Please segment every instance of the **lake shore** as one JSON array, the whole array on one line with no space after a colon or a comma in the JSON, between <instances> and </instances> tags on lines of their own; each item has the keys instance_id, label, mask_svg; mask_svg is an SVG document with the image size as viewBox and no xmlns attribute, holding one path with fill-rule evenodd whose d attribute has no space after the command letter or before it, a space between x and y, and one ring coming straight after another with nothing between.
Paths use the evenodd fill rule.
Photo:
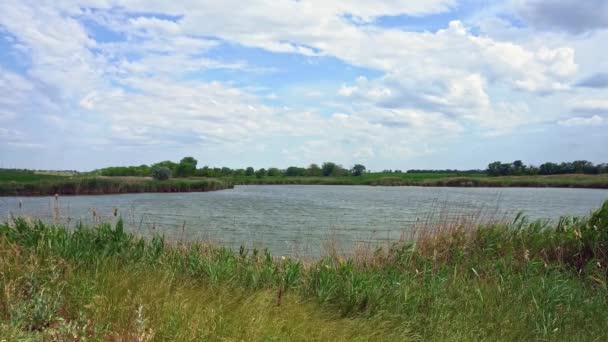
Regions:
<instances>
[{"instance_id":1,"label":"lake shore","mask_svg":"<svg viewBox=\"0 0 608 342\"><path fill-rule=\"evenodd\" d=\"M59 177L52 179L47 179L39 181L29 182L10 181L0 183L0 196L42 196L63 195L92 195L138 193L196 192L216 191L233 188L234 184L216 179L175 179L163 181L159 181L145 178L125 177Z\"/></svg>"},{"instance_id":2,"label":"lake shore","mask_svg":"<svg viewBox=\"0 0 608 342\"><path fill-rule=\"evenodd\" d=\"M119 336L137 340L169 339L174 340L263 340L268 338L293 340L607 340L608 331L604 313L608 310L607 295L608 206L608 202L587 218L566 218L555 224L518 218L507 223L472 226L466 224L429 227L413 241L400 241L387 248L362 248L346 256L327 245L325 256L311 260L274 256L264 250L242 248L233 250L202 243L170 243L159 237L144 240L125 231L121 223L69 229L18 219L0 225L0 283L4 290L0 299L0 334L9 340L30 339L111 339Z\"/></svg>"},{"instance_id":3,"label":"lake shore","mask_svg":"<svg viewBox=\"0 0 608 342\"><path fill-rule=\"evenodd\" d=\"M595 175L577 174L542 176L516 176L488 177L480 175L468 176L453 174L405 174L368 174L361 176L323 177L292 177L282 176L257 178L253 176L210 178L199 177L187 178L178 178L162 181L158 181L142 177L64 177L58 176L24 180L7 178L0 181L0 196L48 196L57 194L62 195L90 195L157 192L200 192L230 189L237 185L344 185L456 187L538 187L608 189L608 174Z\"/></svg>"}]
</instances>

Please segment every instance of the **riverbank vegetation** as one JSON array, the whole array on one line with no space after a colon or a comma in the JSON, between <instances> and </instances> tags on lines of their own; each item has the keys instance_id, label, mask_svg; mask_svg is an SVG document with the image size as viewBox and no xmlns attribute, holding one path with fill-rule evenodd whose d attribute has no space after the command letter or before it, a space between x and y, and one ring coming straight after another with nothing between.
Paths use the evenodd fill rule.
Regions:
<instances>
[{"instance_id":1,"label":"riverbank vegetation","mask_svg":"<svg viewBox=\"0 0 608 342\"><path fill-rule=\"evenodd\" d=\"M71 230L18 218L0 225L0 337L9 340L179 340L325 340L340 341L363 340L537 340L608 340L608 320L604 317L608 306L608 203L587 218L564 218L555 223L527 220L520 216L511 222L424 227L413 241L399 241L389 248L361 248L342 256L329 246L326 256L313 260L271 256L266 250L230 250L205 243L171 243L160 237L144 240L126 232L120 220L115 226L81 227Z\"/></svg>"},{"instance_id":2,"label":"riverbank vegetation","mask_svg":"<svg viewBox=\"0 0 608 342\"><path fill-rule=\"evenodd\" d=\"M489 176L519 176L550 175L579 174L608 174L608 163L598 164L596 165L590 161L582 160L571 162L554 163L550 162L544 163L539 166L527 165L520 160L517 160L511 163L504 163L497 161L489 164L486 173Z\"/></svg>"},{"instance_id":3,"label":"riverbank vegetation","mask_svg":"<svg viewBox=\"0 0 608 342\"><path fill-rule=\"evenodd\" d=\"M71 194L105 194L135 192L170 192L203 191L226 189L238 185L258 184L349 185L393 186L440 186L463 187L564 187L608 189L608 166L604 164L595 164L585 161L577 161L570 163L546 163L538 167L525 165L521 160L510 163L493 162L484 170L409 170L405 172L398 170L384 170L380 172L371 172L363 164L356 164L348 169L336 163L328 162L301 167L294 166L283 169L273 167L256 169L249 167L242 169L199 167L197 160L191 157L185 157L179 163L164 161L149 166L111 167L86 173L36 172L25 170L0 170L0 195L5 196Z\"/></svg>"},{"instance_id":4,"label":"riverbank vegetation","mask_svg":"<svg viewBox=\"0 0 608 342\"><path fill-rule=\"evenodd\" d=\"M215 179L175 179L162 181L145 178L129 177L93 177L89 176L79 177L39 177L33 176L25 181L22 177L19 181L9 180L0 180L0 195L7 196L45 196L58 194L63 195L87 195L110 194L155 192L195 192L220 190L234 187L231 183Z\"/></svg>"}]
</instances>

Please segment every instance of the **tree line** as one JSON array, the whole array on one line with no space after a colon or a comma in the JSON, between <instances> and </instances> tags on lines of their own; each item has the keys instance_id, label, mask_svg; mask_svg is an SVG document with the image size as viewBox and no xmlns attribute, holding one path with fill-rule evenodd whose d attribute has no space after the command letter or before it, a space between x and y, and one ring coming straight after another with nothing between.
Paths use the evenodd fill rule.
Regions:
<instances>
[{"instance_id":1,"label":"tree line","mask_svg":"<svg viewBox=\"0 0 608 342\"><path fill-rule=\"evenodd\" d=\"M525 165L521 160L517 160L511 163L505 163L498 161L493 162L489 164L486 170L486 174L489 176L508 176L531 175L548 175L569 174L573 174L577 173L582 174L599 174L608 173L608 164L606 163L596 165L590 161L582 160L558 163L548 162L544 163L539 166L529 165Z\"/></svg>"},{"instance_id":2,"label":"tree line","mask_svg":"<svg viewBox=\"0 0 608 342\"><path fill-rule=\"evenodd\" d=\"M253 167L234 169L227 167L216 167L212 168L208 166L197 168L198 161L192 157L185 157L178 163L170 161L164 161L150 165L110 167L104 168L95 172L103 176L120 176L151 177L161 180L170 178L197 177L250 177L254 176L258 178L280 176L293 177L297 176L301 177L346 176L360 176L367 172L366 166L360 164L356 164L348 170L341 165L333 162L326 162L319 165L314 163L306 167L291 166L285 169L280 169L275 167L254 169Z\"/></svg>"}]
</instances>

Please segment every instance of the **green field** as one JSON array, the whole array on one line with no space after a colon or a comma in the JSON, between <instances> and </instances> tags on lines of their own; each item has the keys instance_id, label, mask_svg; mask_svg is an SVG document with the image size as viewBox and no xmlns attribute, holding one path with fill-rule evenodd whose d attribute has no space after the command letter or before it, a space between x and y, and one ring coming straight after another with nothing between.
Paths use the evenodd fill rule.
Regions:
<instances>
[{"instance_id":1,"label":"green field","mask_svg":"<svg viewBox=\"0 0 608 342\"><path fill-rule=\"evenodd\" d=\"M608 341L608 284L608 202L589 218L565 218L556 223L530 222L520 216L511 223L476 226L458 225L426 228L416 241L402 241L387 249L357 249L345 257L328 248L326 257L314 261L272 256L264 250L231 250L199 243L171 244L161 238L143 240L124 232L120 222L115 226L81 227L69 230L20 219L0 225L0 336L6 340L132 340L136 341L169 340L183 341L202 340L224 341L257 340L390 341L469 340L510 341Z\"/></svg>"},{"instance_id":2,"label":"green field","mask_svg":"<svg viewBox=\"0 0 608 342\"><path fill-rule=\"evenodd\" d=\"M0 184L5 183L13 182L26 183L35 183L43 181L49 181L65 179L67 177L62 176L43 174L38 174L32 171L16 170L12 170L0 169Z\"/></svg>"},{"instance_id":3,"label":"green field","mask_svg":"<svg viewBox=\"0 0 608 342\"><path fill-rule=\"evenodd\" d=\"M593 175L581 174L522 176L487 177L483 174L465 175L454 173L408 173L396 174L373 173L360 176L332 177L288 177L284 176L259 178L253 177L233 177L221 178L230 180L233 184L312 184L345 185L397 186L443 186L466 187L568 187L591 188L608 188L608 174Z\"/></svg>"}]
</instances>

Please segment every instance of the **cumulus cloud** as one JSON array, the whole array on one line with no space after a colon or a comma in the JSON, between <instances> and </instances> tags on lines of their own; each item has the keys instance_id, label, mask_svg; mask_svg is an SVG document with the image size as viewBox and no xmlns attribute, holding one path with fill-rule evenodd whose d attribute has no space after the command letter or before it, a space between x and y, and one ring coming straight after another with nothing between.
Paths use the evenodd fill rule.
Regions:
<instances>
[{"instance_id":1,"label":"cumulus cloud","mask_svg":"<svg viewBox=\"0 0 608 342\"><path fill-rule=\"evenodd\" d=\"M518 0L517 10L521 17L531 25L543 30L561 30L576 34L591 30L608 28L608 3L604 0L587 0L583 1L575 0Z\"/></svg>"},{"instance_id":2,"label":"cumulus cloud","mask_svg":"<svg viewBox=\"0 0 608 342\"><path fill-rule=\"evenodd\" d=\"M410 157L428 153L460 136L475 134L490 136L509 133L519 127L545 122L567 121L568 108L553 110L559 103L577 95L580 87L602 88L603 74L578 82L581 67L577 48L561 40L542 41L524 38L516 41L477 33L466 21L453 20L437 31L413 32L379 26L376 19L382 16L420 16L447 12L460 5L457 0L405 1L238 1L234 0L184 2L129 0L5 1L0 2L0 26L14 38L12 49L28 60L26 72L0 69L0 120L14 120L17 113L27 113L66 133L62 139L72 139L96 146L200 146L238 153L253 146L263 151L283 140L284 150L305 160L338 160ZM244 74L276 72L272 67L259 67L245 56L230 60L212 52L226 46L319 58L330 57L346 69L354 65L368 72L366 77L338 80L330 93L320 91L316 84L287 85L301 90L302 103L292 104L281 89L269 89L255 84L255 78ZM206 71L236 71L233 78L216 80ZM571 108L575 112L595 113L600 109L581 102ZM549 110L536 110L548 103L557 104ZM541 1L521 2L522 6L540 5ZM596 71L586 63L585 75Z\"/></svg>"}]
</instances>

